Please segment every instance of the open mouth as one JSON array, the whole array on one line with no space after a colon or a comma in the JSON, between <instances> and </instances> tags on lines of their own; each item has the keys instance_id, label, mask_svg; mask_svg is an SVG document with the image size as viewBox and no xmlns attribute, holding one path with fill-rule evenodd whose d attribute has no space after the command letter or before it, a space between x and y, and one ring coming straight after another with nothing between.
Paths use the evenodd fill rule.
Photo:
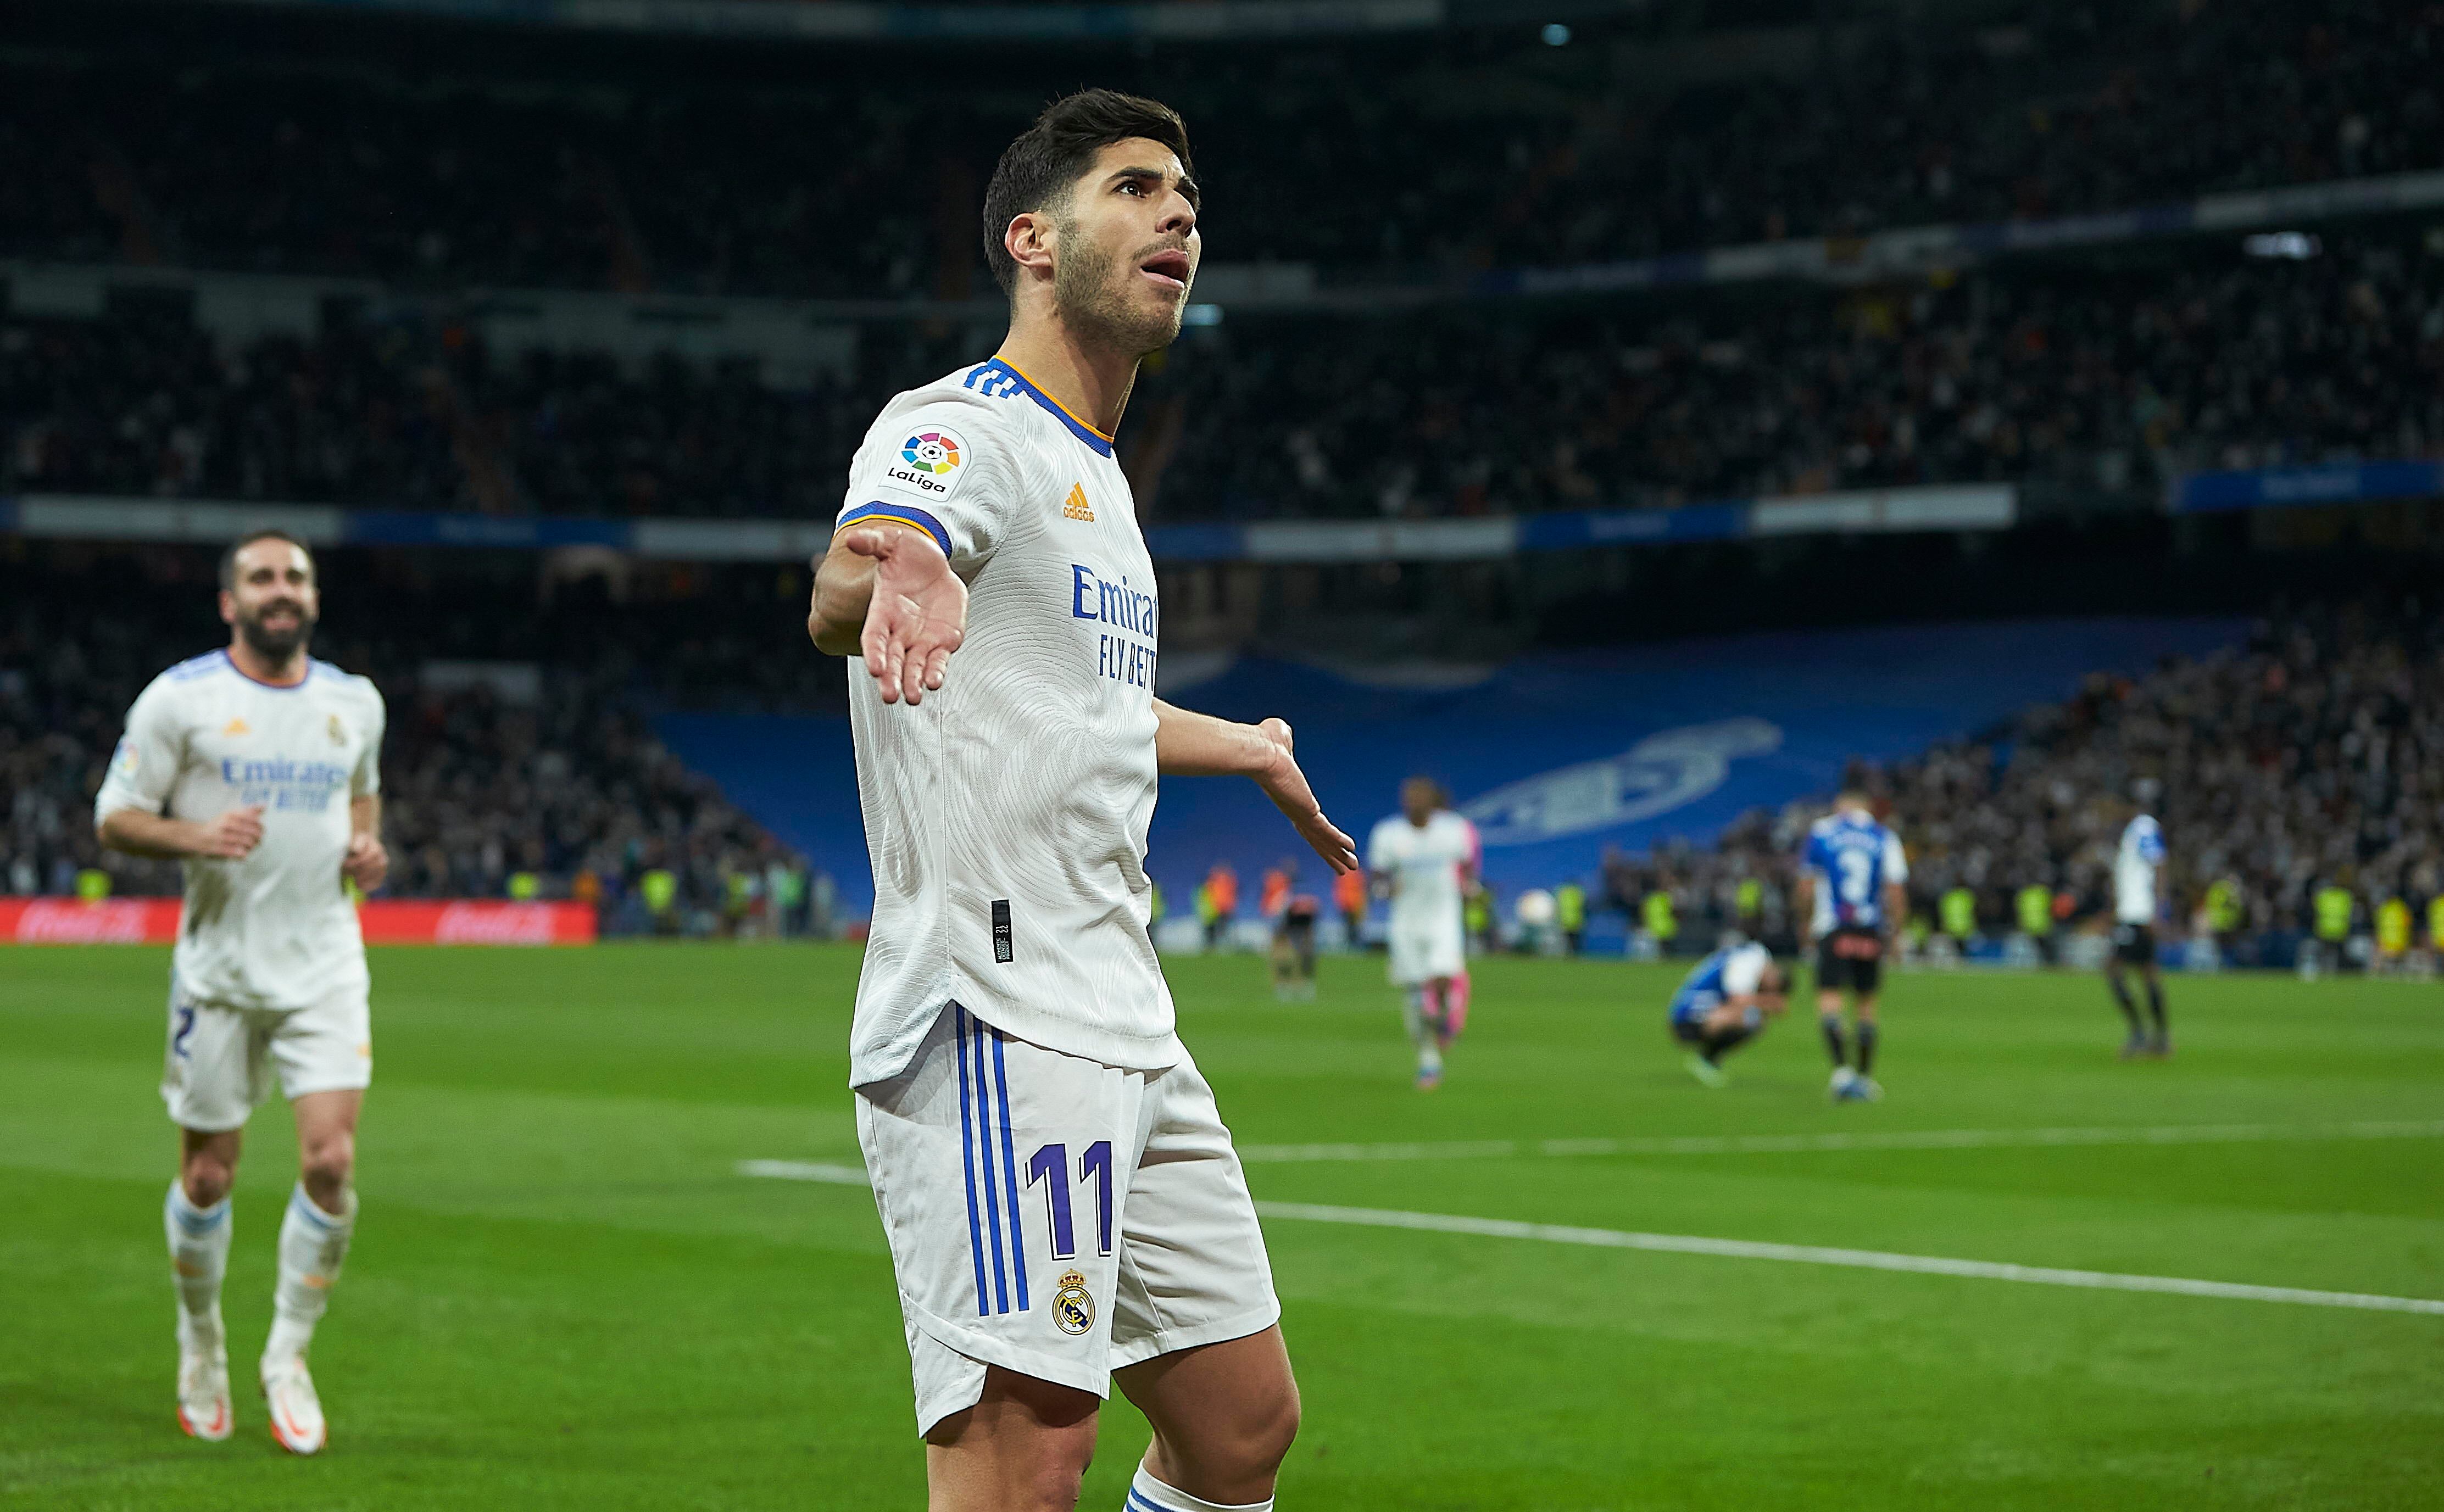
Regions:
<instances>
[{"instance_id":1,"label":"open mouth","mask_svg":"<svg viewBox=\"0 0 2444 1512\"><path fill-rule=\"evenodd\" d=\"M1152 255L1140 263L1140 270L1159 285L1174 290L1186 290L1193 267L1186 251L1168 248Z\"/></svg>"}]
</instances>

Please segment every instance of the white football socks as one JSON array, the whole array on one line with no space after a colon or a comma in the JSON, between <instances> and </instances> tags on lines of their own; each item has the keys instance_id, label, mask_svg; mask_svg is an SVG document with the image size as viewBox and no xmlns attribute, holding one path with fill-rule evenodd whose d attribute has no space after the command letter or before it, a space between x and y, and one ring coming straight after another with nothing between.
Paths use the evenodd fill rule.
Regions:
<instances>
[{"instance_id":1,"label":"white football socks","mask_svg":"<svg viewBox=\"0 0 2444 1512\"><path fill-rule=\"evenodd\" d=\"M197 1208L187 1197L179 1181L172 1180L164 1206L165 1231L180 1304L180 1337L187 1346L209 1351L225 1347L220 1298L233 1226L231 1199L226 1195L210 1208Z\"/></svg>"},{"instance_id":2,"label":"white football socks","mask_svg":"<svg viewBox=\"0 0 2444 1512\"><path fill-rule=\"evenodd\" d=\"M294 1190L280 1230L274 1320L264 1356L269 1362L304 1355L327 1303L328 1290L338 1280L348 1249L358 1205L353 1189L346 1194L343 1213L327 1213L313 1203L301 1182Z\"/></svg>"},{"instance_id":3,"label":"white football socks","mask_svg":"<svg viewBox=\"0 0 2444 1512\"><path fill-rule=\"evenodd\" d=\"M1210 1503L1171 1486L1155 1478L1141 1463L1138 1468L1127 1498L1126 1512L1272 1512L1275 1503L1271 1498L1259 1503L1229 1504Z\"/></svg>"},{"instance_id":4,"label":"white football socks","mask_svg":"<svg viewBox=\"0 0 2444 1512\"><path fill-rule=\"evenodd\" d=\"M1420 1072L1440 1073L1443 1061L1438 1034L1428 1024L1425 1012L1427 987L1419 985L1409 987L1403 999L1403 1014L1404 1025L1417 1052Z\"/></svg>"}]
</instances>

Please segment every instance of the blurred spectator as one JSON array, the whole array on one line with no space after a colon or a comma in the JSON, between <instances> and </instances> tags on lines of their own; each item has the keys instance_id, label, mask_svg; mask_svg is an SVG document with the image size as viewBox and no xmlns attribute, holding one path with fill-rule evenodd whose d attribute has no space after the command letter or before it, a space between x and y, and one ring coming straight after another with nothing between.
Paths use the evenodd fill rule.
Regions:
<instances>
[{"instance_id":1,"label":"blurred spectator","mask_svg":"<svg viewBox=\"0 0 2444 1512\"><path fill-rule=\"evenodd\" d=\"M1580 46L1540 46L1528 28L1455 28L1404 36L1229 44L1102 55L1093 71L1181 108L1195 138L1213 256L1235 262L1310 260L1342 276L1464 276L1488 267L1590 262L1787 236L1846 235L1895 225L2082 213L2239 188L2434 167L2444 160L2444 120L2434 73L2444 24L2430 0L2225 0L2157 7L2036 7L2016 26L1965 14L1824 12L1821 29L1692 32L1693 13L1665 6L1583 28ZM20 53L0 87L0 250L14 255L341 273L423 286L544 286L871 298L984 290L973 213L938 214L940 198L972 206L1002 148L1081 68L1071 49L997 49L993 90L916 55L807 49L786 87L754 87L642 42L634 65L490 77L472 53L452 76L248 46L242 54L195 49L169 64L119 57L116 39L97 34L94 55Z\"/></svg>"},{"instance_id":2,"label":"blurred spectator","mask_svg":"<svg viewBox=\"0 0 2444 1512\"><path fill-rule=\"evenodd\" d=\"M2194 244L2142 268L2034 264L1903 288L1688 298L1614 306L1477 305L1399 320L1250 321L1194 333L1149 370L1122 440L1149 520L1469 515L1969 481L2053 482L2087 493L2144 497L2184 470L2424 455L2444 445L2444 239L2334 233L2324 255L2305 261L2245 260L2235 246ZM225 354L183 324L11 320L0 323L0 489L134 493L609 514L830 517L849 454L886 396L980 355L952 336L878 326L862 338L853 378L787 393L743 368L667 360L632 378L607 358L492 359L476 341L444 348L416 329L341 323L310 343L271 338Z\"/></svg>"}]
</instances>

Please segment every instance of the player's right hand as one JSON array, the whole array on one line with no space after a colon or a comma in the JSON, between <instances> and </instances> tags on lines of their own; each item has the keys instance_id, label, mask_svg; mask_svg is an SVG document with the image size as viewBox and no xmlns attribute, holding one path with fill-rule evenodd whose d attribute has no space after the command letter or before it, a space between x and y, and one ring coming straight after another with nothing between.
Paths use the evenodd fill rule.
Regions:
<instances>
[{"instance_id":1,"label":"player's right hand","mask_svg":"<svg viewBox=\"0 0 2444 1512\"><path fill-rule=\"evenodd\" d=\"M227 811L202 825L197 855L217 858L242 858L251 852L263 836L263 805L257 804Z\"/></svg>"},{"instance_id":2,"label":"player's right hand","mask_svg":"<svg viewBox=\"0 0 2444 1512\"><path fill-rule=\"evenodd\" d=\"M837 543L875 562L871 594L861 636L861 652L885 703L920 704L924 692L941 688L948 658L963 641L969 592L931 536L918 531L890 526L865 526L842 533Z\"/></svg>"}]
</instances>

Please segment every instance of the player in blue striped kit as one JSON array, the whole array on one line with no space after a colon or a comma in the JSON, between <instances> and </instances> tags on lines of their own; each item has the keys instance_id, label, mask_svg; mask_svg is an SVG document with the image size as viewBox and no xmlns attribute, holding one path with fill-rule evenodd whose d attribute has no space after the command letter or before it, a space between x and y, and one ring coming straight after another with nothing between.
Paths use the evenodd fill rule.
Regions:
<instances>
[{"instance_id":1,"label":"player in blue striped kit","mask_svg":"<svg viewBox=\"0 0 2444 1512\"><path fill-rule=\"evenodd\" d=\"M1684 1061L1693 1076L1709 1087L1723 1087L1730 1079L1719 1064L1723 1056L1761 1033L1767 1020L1784 1012L1787 1002L1788 978L1763 945L1749 942L1719 949L1699 964L1683 981L1670 1003L1669 1025L1676 1039L1691 1047Z\"/></svg>"},{"instance_id":2,"label":"player in blue striped kit","mask_svg":"<svg viewBox=\"0 0 2444 1512\"><path fill-rule=\"evenodd\" d=\"M1879 1037L1876 1015L1881 964L1891 938L1906 917L1907 864L1898 837L1875 818L1863 794L1847 790L1837 799L1833 812L1811 826L1801 858L1797 903L1817 955L1817 990L1820 1023L1833 1066L1827 1093L1836 1100L1877 1100L1882 1093L1870 1075ZM1844 993L1851 998L1856 1017L1856 1057L1853 1064L1842 1013Z\"/></svg>"}]
</instances>

